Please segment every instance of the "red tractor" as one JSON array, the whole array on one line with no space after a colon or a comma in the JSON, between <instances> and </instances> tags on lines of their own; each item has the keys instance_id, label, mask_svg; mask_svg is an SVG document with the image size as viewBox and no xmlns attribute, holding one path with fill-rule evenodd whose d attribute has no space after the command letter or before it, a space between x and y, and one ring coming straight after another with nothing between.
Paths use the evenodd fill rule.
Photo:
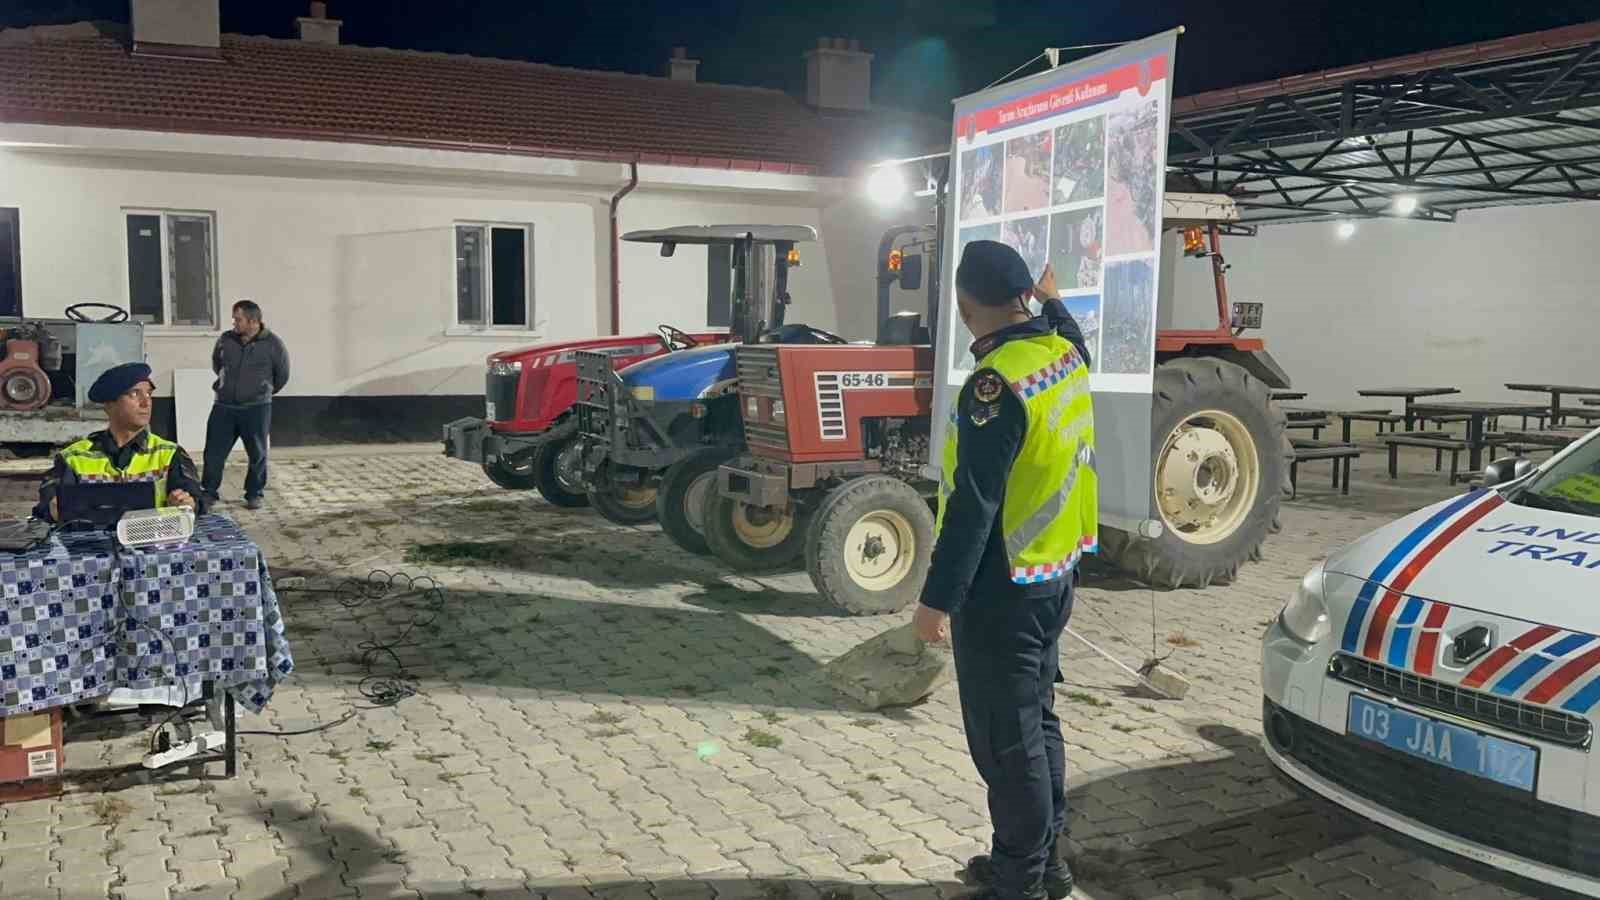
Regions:
<instances>
[{"instance_id":1,"label":"red tractor","mask_svg":"<svg viewBox=\"0 0 1600 900\"><path fill-rule=\"evenodd\" d=\"M444 426L444 456L481 464L486 475L498 486L514 490L538 489L553 504L574 508L588 505L574 409L577 394L577 351L607 354L616 370L690 345L679 330L664 324L657 333L547 343L490 354L486 360L485 417L454 420ZM698 332L687 336L697 345L724 343L734 338L729 332Z\"/></svg>"},{"instance_id":2,"label":"red tractor","mask_svg":"<svg viewBox=\"0 0 1600 900\"><path fill-rule=\"evenodd\" d=\"M719 470L718 490L704 513L707 542L722 561L740 571L774 571L791 565L801 556L817 590L842 609L859 614L891 613L915 602L931 558L937 475L928 468L936 357L917 312L889 318L876 345L739 347L739 390L748 452ZM1218 319L1214 330L1158 332L1151 428L1151 527L1143 534L1101 526L1101 556L1137 577L1164 586L1200 586L1230 579L1244 562L1257 559L1265 536L1275 527L1292 457L1284 415L1271 400L1270 390L1290 383L1258 339L1239 337L1238 315L1254 318L1255 307L1229 310L1217 223L1238 218L1233 202L1225 196L1167 193L1163 229L1183 228L1186 256L1209 257L1213 265ZM1115 453L1115 423L1100 423L1099 456ZM937 285L930 285L930 319L938 323ZM941 269L936 245L929 280L935 283ZM880 272L894 266L893 254L880 259ZM765 546L753 549L752 537L765 535ZM1080 322L1086 333L1101 323Z\"/></svg>"}]
</instances>

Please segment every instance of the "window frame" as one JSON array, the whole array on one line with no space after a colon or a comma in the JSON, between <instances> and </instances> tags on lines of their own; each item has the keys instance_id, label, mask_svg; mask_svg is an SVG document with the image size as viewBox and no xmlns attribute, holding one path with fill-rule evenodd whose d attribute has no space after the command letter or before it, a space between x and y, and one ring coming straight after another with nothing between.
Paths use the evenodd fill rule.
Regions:
<instances>
[{"instance_id":1,"label":"window frame","mask_svg":"<svg viewBox=\"0 0 1600 900\"><path fill-rule=\"evenodd\" d=\"M537 333L535 315L536 310L533 243L535 228L532 222L480 219L458 219L453 222L449 233L450 247L452 296L450 301L451 319L450 333L459 335L508 334L532 335ZM525 324L494 324L494 292L493 229L521 230L523 237L524 301ZM481 275L483 322L463 322L460 318L460 295L461 289L459 249L459 231L463 228L482 228L482 239L479 243L483 257Z\"/></svg>"},{"instance_id":2,"label":"window frame","mask_svg":"<svg viewBox=\"0 0 1600 900\"><path fill-rule=\"evenodd\" d=\"M179 334L217 334L224 330L221 317L223 291L221 284L220 261L219 218L215 210L172 207L125 206L120 208L123 251L123 301L131 321L141 321L146 330ZM172 257L170 216L205 217L208 225L209 245L208 262L210 270L212 324L174 324L175 301L171 294L171 261ZM131 277L131 246L128 238L129 218L135 216L153 216L159 218L162 322L151 322L138 319L133 312Z\"/></svg>"}]
</instances>

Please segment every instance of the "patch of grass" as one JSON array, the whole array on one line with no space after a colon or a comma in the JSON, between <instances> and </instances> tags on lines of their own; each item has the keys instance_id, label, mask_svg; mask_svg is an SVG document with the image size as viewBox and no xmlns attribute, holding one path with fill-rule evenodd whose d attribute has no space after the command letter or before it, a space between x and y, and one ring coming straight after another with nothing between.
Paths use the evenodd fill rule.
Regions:
<instances>
[{"instance_id":1,"label":"patch of grass","mask_svg":"<svg viewBox=\"0 0 1600 900\"><path fill-rule=\"evenodd\" d=\"M866 780L870 782L879 783L883 782L883 776L875 773L866 775Z\"/></svg>"},{"instance_id":2,"label":"patch of grass","mask_svg":"<svg viewBox=\"0 0 1600 900\"><path fill-rule=\"evenodd\" d=\"M1080 703L1097 708L1108 708L1113 705L1111 702L1082 691L1073 691L1066 694L1066 699L1072 702Z\"/></svg>"},{"instance_id":3,"label":"patch of grass","mask_svg":"<svg viewBox=\"0 0 1600 900\"><path fill-rule=\"evenodd\" d=\"M1134 726L1122 723L1116 723L1111 726L1113 730L1123 733L1128 733L1136 730L1136 726Z\"/></svg>"},{"instance_id":4,"label":"patch of grass","mask_svg":"<svg viewBox=\"0 0 1600 900\"><path fill-rule=\"evenodd\" d=\"M398 850L390 850L384 853L383 857L385 861L391 864L403 864L406 859L404 851Z\"/></svg>"},{"instance_id":5,"label":"patch of grass","mask_svg":"<svg viewBox=\"0 0 1600 900\"><path fill-rule=\"evenodd\" d=\"M1167 643L1176 647L1186 648L1197 647L1201 645L1199 641L1194 640L1181 632L1169 635L1166 639Z\"/></svg>"},{"instance_id":6,"label":"patch of grass","mask_svg":"<svg viewBox=\"0 0 1600 900\"><path fill-rule=\"evenodd\" d=\"M430 762L437 763L448 758L453 754L446 753L427 752L420 752L413 754L413 758L422 762Z\"/></svg>"},{"instance_id":7,"label":"patch of grass","mask_svg":"<svg viewBox=\"0 0 1600 900\"><path fill-rule=\"evenodd\" d=\"M784 674L784 669L777 666L766 666L757 670L757 674L766 677L777 677Z\"/></svg>"},{"instance_id":8,"label":"patch of grass","mask_svg":"<svg viewBox=\"0 0 1600 900\"><path fill-rule=\"evenodd\" d=\"M859 718L852 721L852 724L861 728L873 728L880 724L879 720Z\"/></svg>"},{"instance_id":9,"label":"patch of grass","mask_svg":"<svg viewBox=\"0 0 1600 900\"><path fill-rule=\"evenodd\" d=\"M752 728L747 730L745 737L745 741L759 748L774 749L782 745L782 738L769 732Z\"/></svg>"},{"instance_id":10,"label":"patch of grass","mask_svg":"<svg viewBox=\"0 0 1600 900\"><path fill-rule=\"evenodd\" d=\"M253 788L253 793L257 796L263 797L268 796L270 792L266 787L257 787Z\"/></svg>"},{"instance_id":11,"label":"patch of grass","mask_svg":"<svg viewBox=\"0 0 1600 900\"><path fill-rule=\"evenodd\" d=\"M215 826L210 828L197 830L183 836L187 838L218 837L226 836L228 832L226 826Z\"/></svg>"},{"instance_id":12,"label":"patch of grass","mask_svg":"<svg viewBox=\"0 0 1600 900\"><path fill-rule=\"evenodd\" d=\"M620 723L625 719L620 715L605 711L599 711L587 718L586 721L592 724L607 725L615 725Z\"/></svg>"},{"instance_id":13,"label":"patch of grass","mask_svg":"<svg viewBox=\"0 0 1600 900\"><path fill-rule=\"evenodd\" d=\"M456 566L477 563L502 564L516 558L517 546L513 541L468 542L460 541L416 544L406 550L404 562L419 565L437 565Z\"/></svg>"},{"instance_id":14,"label":"patch of grass","mask_svg":"<svg viewBox=\"0 0 1600 900\"><path fill-rule=\"evenodd\" d=\"M879 853L875 853L864 856L857 865L881 865L890 861L892 857L886 854Z\"/></svg>"},{"instance_id":15,"label":"patch of grass","mask_svg":"<svg viewBox=\"0 0 1600 900\"><path fill-rule=\"evenodd\" d=\"M348 751L337 748L324 751L315 751L336 762L342 762L346 760L348 756Z\"/></svg>"},{"instance_id":16,"label":"patch of grass","mask_svg":"<svg viewBox=\"0 0 1600 900\"><path fill-rule=\"evenodd\" d=\"M607 728L588 732L589 736L598 739L605 739L618 737L630 734L632 733L631 729L621 728Z\"/></svg>"},{"instance_id":17,"label":"patch of grass","mask_svg":"<svg viewBox=\"0 0 1600 900\"><path fill-rule=\"evenodd\" d=\"M352 798L361 799L367 799L368 795L364 789L358 786L349 788L349 794Z\"/></svg>"},{"instance_id":18,"label":"patch of grass","mask_svg":"<svg viewBox=\"0 0 1600 900\"><path fill-rule=\"evenodd\" d=\"M463 776L462 773L450 772L445 772L438 776L439 780L449 783L453 783L457 781Z\"/></svg>"},{"instance_id":19,"label":"patch of grass","mask_svg":"<svg viewBox=\"0 0 1600 900\"><path fill-rule=\"evenodd\" d=\"M103 825L114 828L133 811L131 805L119 797L102 796L95 801L93 806L98 822Z\"/></svg>"},{"instance_id":20,"label":"patch of grass","mask_svg":"<svg viewBox=\"0 0 1600 900\"><path fill-rule=\"evenodd\" d=\"M1159 711L1156 708L1148 704L1139 704L1138 707L1142 711L1150 713L1155 713Z\"/></svg>"},{"instance_id":21,"label":"patch of grass","mask_svg":"<svg viewBox=\"0 0 1600 900\"><path fill-rule=\"evenodd\" d=\"M863 796L859 791L851 789L846 791L845 793L847 797L856 802L861 802Z\"/></svg>"},{"instance_id":22,"label":"patch of grass","mask_svg":"<svg viewBox=\"0 0 1600 900\"><path fill-rule=\"evenodd\" d=\"M390 749L394 746L393 742L382 740L369 740L367 743L367 749L373 752L384 752Z\"/></svg>"},{"instance_id":23,"label":"patch of grass","mask_svg":"<svg viewBox=\"0 0 1600 900\"><path fill-rule=\"evenodd\" d=\"M784 717L773 711L765 711L761 713L762 719L769 724L775 724L782 721Z\"/></svg>"}]
</instances>

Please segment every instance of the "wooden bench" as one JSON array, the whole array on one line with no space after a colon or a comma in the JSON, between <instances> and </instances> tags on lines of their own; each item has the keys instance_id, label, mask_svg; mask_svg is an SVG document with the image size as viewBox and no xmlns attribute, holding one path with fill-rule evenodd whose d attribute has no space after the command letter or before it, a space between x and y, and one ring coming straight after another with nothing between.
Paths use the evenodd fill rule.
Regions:
<instances>
[{"instance_id":1,"label":"wooden bench","mask_svg":"<svg viewBox=\"0 0 1600 900\"><path fill-rule=\"evenodd\" d=\"M1422 447L1436 449L1436 471L1441 471L1443 454L1447 451L1451 453L1451 476L1452 484L1459 471L1460 454L1470 449L1466 442L1447 436L1436 436L1436 432L1418 432L1409 434L1391 435L1385 439L1388 449L1388 468L1391 479L1398 478L1398 451L1401 446Z\"/></svg>"},{"instance_id":2,"label":"wooden bench","mask_svg":"<svg viewBox=\"0 0 1600 900\"><path fill-rule=\"evenodd\" d=\"M1379 436L1383 435L1385 423L1389 426L1389 431L1397 431L1400 423L1404 422L1405 418L1403 414L1357 412L1337 413L1342 422L1342 439L1345 444L1350 444L1352 436L1351 429L1352 422L1359 421L1376 422Z\"/></svg>"},{"instance_id":3,"label":"wooden bench","mask_svg":"<svg viewBox=\"0 0 1600 900\"><path fill-rule=\"evenodd\" d=\"M1516 456L1526 456L1532 453L1541 452L1553 455L1564 448L1555 444L1536 442L1509 440L1511 441L1489 441L1488 448L1490 462L1494 461L1502 450Z\"/></svg>"},{"instance_id":4,"label":"wooden bench","mask_svg":"<svg viewBox=\"0 0 1600 900\"><path fill-rule=\"evenodd\" d=\"M1299 419L1289 418L1286 427L1291 430L1312 430L1313 439L1320 439L1320 433L1322 429L1331 427L1331 420L1325 417L1320 418L1303 418Z\"/></svg>"},{"instance_id":5,"label":"wooden bench","mask_svg":"<svg viewBox=\"0 0 1600 900\"><path fill-rule=\"evenodd\" d=\"M1333 464L1332 482L1334 487L1341 488L1341 493L1348 495L1352 460L1360 456L1362 452L1352 444L1314 440L1290 439L1295 453L1290 469L1292 493L1291 498L1297 497L1298 484L1297 479L1299 465L1304 462L1331 460Z\"/></svg>"},{"instance_id":6,"label":"wooden bench","mask_svg":"<svg viewBox=\"0 0 1600 900\"><path fill-rule=\"evenodd\" d=\"M1432 416L1416 416L1420 422L1431 422L1436 424L1437 430L1442 431L1447 424L1457 424L1469 422L1472 416L1465 414L1443 414Z\"/></svg>"}]
</instances>

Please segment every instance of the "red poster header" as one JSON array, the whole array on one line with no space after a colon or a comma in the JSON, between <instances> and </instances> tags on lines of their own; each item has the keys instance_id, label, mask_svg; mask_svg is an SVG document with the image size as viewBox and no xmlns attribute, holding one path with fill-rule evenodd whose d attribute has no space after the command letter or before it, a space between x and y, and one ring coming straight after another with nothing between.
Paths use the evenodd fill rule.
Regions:
<instances>
[{"instance_id":1,"label":"red poster header","mask_svg":"<svg viewBox=\"0 0 1600 900\"><path fill-rule=\"evenodd\" d=\"M970 141L979 133L990 133L1023 125L1032 120L1058 115L1072 109L1112 99L1130 89L1136 89L1142 95L1148 94L1153 83L1167 78L1167 55L1161 54L1143 60L1103 71L1078 81L1052 87L1007 101L958 119L956 124L958 136Z\"/></svg>"}]
</instances>

